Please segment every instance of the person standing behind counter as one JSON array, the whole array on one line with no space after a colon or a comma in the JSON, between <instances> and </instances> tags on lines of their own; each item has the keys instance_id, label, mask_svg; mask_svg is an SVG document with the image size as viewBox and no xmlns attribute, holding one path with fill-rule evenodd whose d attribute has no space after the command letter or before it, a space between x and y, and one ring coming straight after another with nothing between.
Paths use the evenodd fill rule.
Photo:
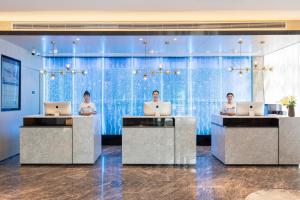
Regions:
<instances>
[{"instance_id":1,"label":"person standing behind counter","mask_svg":"<svg viewBox=\"0 0 300 200\"><path fill-rule=\"evenodd\" d=\"M160 102L159 97L159 92L158 90L154 90L152 93L152 101L148 102L145 102L144 105L144 115L151 115L160 116L161 107L163 102Z\"/></svg>"},{"instance_id":2,"label":"person standing behind counter","mask_svg":"<svg viewBox=\"0 0 300 200\"><path fill-rule=\"evenodd\" d=\"M157 104L158 102L159 104L159 91L158 90L154 90L152 93L153 98L152 96L152 102Z\"/></svg>"},{"instance_id":3,"label":"person standing behind counter","mask_svg":"<svg viewBox=\"0 0 300 200\"><path fill-rule=\"evenodd\" d=\"M88 116L94 114L96 114L96 108L95 104L90 101L90 93L87 91L85 91L83 95L84 101L85 102L82 102L79 109L79 113L80 115L84 115Z\"/></svg>"},{"instance_id":4,"label":"person standing behind counter","mask_svg":"<svg viewBox=\"0 0 300 200\"><path fill-rule=\"evenodd\" d=\"M231 93L227 93L226 98L227 96L227 103L225 104L224 105L220 113L221 115L225 115L234 116L236 113L236 103L234 103L234 94L230 92Z\"/></svg>"}]
</instances>

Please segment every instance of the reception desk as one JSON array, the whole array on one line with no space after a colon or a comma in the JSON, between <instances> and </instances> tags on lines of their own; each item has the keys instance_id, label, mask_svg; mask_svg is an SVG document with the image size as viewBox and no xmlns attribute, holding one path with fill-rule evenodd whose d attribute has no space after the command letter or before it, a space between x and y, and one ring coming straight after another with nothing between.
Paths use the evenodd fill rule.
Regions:
<instances>
[{"instance_id":1,"label":"reception desk","mask_svg":"<svg viewBox=\"0 0 300 200\"><path fill-rule=\"evenodd\" d=\"M261 116L256 116L252 117L248 116L234 116L212 115L212 128L211 132L212 142L212 154L225 164L232 165L296 165L300 164L300 118L291 118L277 115Z\"/></svg>"},{"instance_id":2,"label":"reception desk","mask_svg":"<svg viewBox=\"0 0 300 200\"><path fill-rule=\"evenodd\" d=\"M53 116L36 115L32 116L28 116L24 117L22 126L20 132L20 163L23 164L92 164L97 160L101 153L101 136L99 128L99 119L96 115L92 116L61 116L57 117Z\"/></svg>"},{"instance_id":3,"label":"reception desk","mask_svg":"<svg viewBox=\"0 0 300 200\"><path fill-rule=\"evenodd\" d=\"M129 116L127 117L123 117L122 140L122 164L173 164L177 165L186 164L196 164L196 121L194 117L164 116L159 117L145 116Z\"/></svg>"}]
</instances>

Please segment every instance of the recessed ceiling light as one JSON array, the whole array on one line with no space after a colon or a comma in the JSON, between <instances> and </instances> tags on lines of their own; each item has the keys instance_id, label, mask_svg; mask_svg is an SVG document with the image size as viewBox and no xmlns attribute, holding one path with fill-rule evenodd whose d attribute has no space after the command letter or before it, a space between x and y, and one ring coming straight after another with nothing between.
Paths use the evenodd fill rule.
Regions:
<instances>
[{"instance_id":1,"label":"recessed ceiling light","mask_svg":"<svg viewBox=\"0 0 300 200\"><path fill-rule=\"evenodd\" d=\"M143 38L139 38L140 41L143 41Z\"/></svg>"},{"instance_id":2,"label":"recessed ceiling light","mask_svg":"<svg viewBox=\"0 0 300 200\"><path fill-rule=\"evenodd\" d=\"M80 38L76 38L76 41L80 41Z\"/></svg>"},{"instance_id":3,"label":"recessed ceiling light","mask_svg":"<svg viewBox=\"0 0 300 200\"><path fill-rule=\"evenodd\" d=\"M176 38L172 39L175 41L178 39Z\"/></svg>"}]
</instances>

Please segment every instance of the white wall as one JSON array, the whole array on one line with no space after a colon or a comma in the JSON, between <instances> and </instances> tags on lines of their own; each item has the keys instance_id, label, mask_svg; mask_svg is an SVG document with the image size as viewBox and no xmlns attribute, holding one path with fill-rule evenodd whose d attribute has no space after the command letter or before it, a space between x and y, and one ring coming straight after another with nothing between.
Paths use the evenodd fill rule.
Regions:
<instances>
[{"instance_id":1,"label":"white wall","mask_svg":"<svg viewBox=\"0 0 300 200\"><path fill-rule=\"evenodd\" d=\"M42 65L42 59L39 57L32 56L30 52L22 48L4 40L0 38L0 54L1 54L17 59L21 61L21 111L0 112L0 160L1 160L19 153L19 128L22 124L22 116L30 114L37 114L39 111L39 70ZM35 94L32 94L32 91L35 91ZM0 71L0 78L1 76L1 69ZM1 104L1 97L0 102ZM1 86L0 89L1 92Z\"/></svg>"},{"instance_id":2,"label":"white wall","mask_svg":"<svg viewBox=\"0 0 300 200\"><path fill-rule=\"evenodd\" d=\"M265 65L274 67L273 72L264 72L264 81L265 97L266 103L275 103L279 101L282 97L292 95L296 96L298 101L296 107L296 115L300 115L300 43L298 43L293 45L277 51L273 53L269 54L264 57L264 61Z\"/></svg>"}]
</instances>

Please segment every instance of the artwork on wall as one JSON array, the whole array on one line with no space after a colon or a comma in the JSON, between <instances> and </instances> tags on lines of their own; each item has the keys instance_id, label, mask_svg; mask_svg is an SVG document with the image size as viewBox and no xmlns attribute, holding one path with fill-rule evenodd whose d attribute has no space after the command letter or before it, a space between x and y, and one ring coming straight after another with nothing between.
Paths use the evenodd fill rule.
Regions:
<instances>
[{"instance_id":1,"label":"artwork on wall","mask_svg":"<svg viewBox=\"0 0 300 200\"><path fill-rule=\"evenodd\" d=\"M15 59L4 55L1 55L1 111L7 111L20 110L21 108L21 61Z\"/></svg>"}]
</instances>

